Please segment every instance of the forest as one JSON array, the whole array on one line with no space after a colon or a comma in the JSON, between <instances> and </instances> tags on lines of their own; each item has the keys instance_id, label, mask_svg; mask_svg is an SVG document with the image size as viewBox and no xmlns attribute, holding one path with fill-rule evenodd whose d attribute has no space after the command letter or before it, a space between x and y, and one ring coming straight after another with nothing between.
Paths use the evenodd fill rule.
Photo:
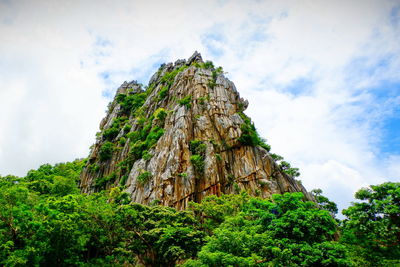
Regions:
<instances>
[{"instance_id":1,"label":"forest","mask_svg":"<svg viewBox=\"0 0 400 267\"><path fill-rule=\"evenodd\" d=\"M182 211L160 205L157 201L148 206L132 203L123 185L89 195L80 193L79 186L80 172L86 163L86 159L52 165L46 164L28 172L25 177L7 176L0 177L0 264L4 266L292 266L400 266L400 183L389 182L360 189L355 195L356 201L341 213L346 217L342 220L335 217L338 211L335 203L326 198L320 189L312 190L316 202L305 201L302 193L287 193L266 199L249 196L245 191L235 194L207 197L200 203L191 203L190 208Z\"/></svg>"}]
</instances>

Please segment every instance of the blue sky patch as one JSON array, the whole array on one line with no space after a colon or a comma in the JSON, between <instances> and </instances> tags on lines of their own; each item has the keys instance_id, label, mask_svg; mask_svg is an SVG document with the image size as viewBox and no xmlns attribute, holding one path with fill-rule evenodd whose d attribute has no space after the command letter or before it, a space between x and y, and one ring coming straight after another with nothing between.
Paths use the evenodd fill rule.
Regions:
<instances>
[{"instance_id":1,"label":"blue sky patch","mask_svg":"<svg viewBox=\"0 0 400 267\"><path fill-rule=\"evenodd\" d=\"M162 49L157 53L149 57L147 62L143 62L140 66L132 68L129 72L129 74L131 77L144 85L147 85L151 77L159 68L161 64L169 62L167 61L169 60L165 57L170 53L169 49Z\"/></svg>"},{"instance_id":2,"label":"blue sky patch","mask_svg":"<svg viewBox=\"0 0 400 267\"><path fill-rule=\"evenodd\" d=\"M160 58L159 59L152 63L152 64L141 76L137 77L138 81L142 83L143 84L148 84L149 81L151 77L159 68L164 62L164 60Z\"/></svg>"},{"instance_id":3,"label":"blue sky patch","mask_svg":"<svg viewBox=\"0 0 400 267\"><path fill-rule=\"evenodd\" d=\"M293 96L308 95L312 92L312 89L314 85L314 81L310 79L304 78L299 78L294 80L289 84L290 85L284 87L284 91L289 93L293 95Z\"/></svg>"},{"instance_id":4,"label":"blue sky patch","mask_svg":"<svg viewBox=\"0 0 400 267\"><path fill-rule=\"evenodd\" d=\"M147 85L152 75L157 71L161 64L168 62L165 56L168 51L164 49L158 53L150 56L148 60L139 65L137 65L128 71L119 71L121 72L110 71L110 70L99 73L99 77L103 80L105 90L102 91L102 96L111 99L113 98L116 91L121 83L121 77L124 77L126 81L130 81L135 80L145 86Z\"/></svg>"},{"instance_id":5,"label":"blue sky patch","mask_svg":"<svg viewBox=\"0 0 400 267\"><path fill-rule=\"evenodd\" d=\"M218 30L216 29L219 29L223 27L222 25L214 25L210 31L209 30L210 33L205 34L201 36L201 40L203 45L207 48L208 52L215 58L221 57L224 53L224 52L220 45L218 44L222 44L226 39L224 35Z\"/></svg>"},{"instance_id":6,"label":"blue sky patch","mask_svg":"<svg viewBox=\"0 0 400 267\"><path fill-rule=\"evenodd\" d=\"M106 71L99 73L100 78L102 79L106 89L105 88L102 92L102 96L106 98L110 98L110 99L114 97L114 93L116 89L115 87L115 83L112 81L111 77L112 73L107 71Z\"/></svg>"},{"instance_id":7,"label":"blue sky patch","mask_svg":"<svg viewBox=\"0 0 400 267\"><path fill-rule=\"evenodd\" d=\"M110 73L108 72L102 72L101 74L100 72L100 76L103 80L107 81L109 79Z\"/></svg>"},{"instance_id":8,"label":"blue sky patch","mask_svg":"<svg viewBox=\"0 0 400 267\"><path fill-rule=\"evenodd\" d=\"M398 81L389 81L385 80L380 82L378 86L371 88L369 88L369 91L373 94L374 98L378 100L379 101L384 101L388 99L400 96L400 80Z\"/></svg>"},{"instance_id":9,"label":"blue sky patch","mask_svg":"<svg viewBox=\"0 0 400 267\"><path fill-rule=\"evenodd\" d=\"M381 152L385 153L394 154L400 154L400 81L395 82L387 81L382 81L380 85L375 88L371 88L370 91L374 99L378 104L382 105L382 108L386 110L387 114L383 119L381 123L382 131L382 135L380 145Z\"/></svg>"},{"instance_id":10,"label":"blue sky patch","mask_svg":"<svg viewBox=\"0 0 400 267\"><path fill-rule=\"evenodd\" d=\"M373 102L370 106L365 108L365 115L363 119L367 121L370 116L375 120L373 128L379 133L379 138L378 147L380 152L386 154L400 154L400 81L390 81L384 80L379 82L379 84L373 87L367 88L363 88L363 91L371 95ZM374 114L375 114L379 117L373 118ZM358 103L362 105L366 103Z\"/></svg>"},{"instance_id":11,"label":"blue sky patch","mask_svg":"<svg viewBox=\"0 0 400 267\"><path fill-rule=\"evenodd\" d=\"M108 39L98 36L97 35L94 45L97 46L105 47L110 46L112 45L111 41L108 40Z\"/></svg>"},{"instance_id":12,"label":"blue sky patch","mask_svg":"<svg viewBox=\"0 0 400 267\"><path fill-rule=\"evenodd\" d=\"M399 155L400 153L400 108L398 108L394 115L395 116L391 116L384 121L383 125L382 138L380 144L380 151L386 154L395 154Z\"/></svg>"},{"instance_id":13,"label":"blue sky patch","mask_svg":"<svg viewBox=\"0 0 400 267\"><path fill-rule=\"evenodd\" d=\"M399 26L400 20L400 5L397 6L393 8L392 9L390 13L390 23L394 26L396 27Z\"/></svg>"},{"instance_id":14,"label":"blue sky patch","mask_svg":"<svg viewBox=\"0 0 400 267\"><path fill-rule=\"evenodd\" d=\"M393 57L392 55L387 55L380 58L375 61L376 62L371 62L368 57L358 57L354 59L349 63L345 69L345 74L346 72L348 76L346 81L352 82L357 80L355 79L362 79L365 77L370 77L388 68L390 68Z\"/></svg>"}]
</instances>

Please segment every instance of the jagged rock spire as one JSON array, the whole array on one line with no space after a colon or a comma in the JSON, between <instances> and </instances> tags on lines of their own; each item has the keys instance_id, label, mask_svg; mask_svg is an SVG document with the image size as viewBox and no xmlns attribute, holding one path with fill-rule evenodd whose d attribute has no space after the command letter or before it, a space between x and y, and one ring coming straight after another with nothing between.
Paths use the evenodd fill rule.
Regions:
<instances>
[{"instance_id":1,"label":"jagged rock spire","mask_svg":"<svg viewBox=\"0 0 400 267\"><path fill-rule=\"evenodd\" d=\"M205 62L197 51L188 59L162 65L152 77L147 88L141 88L140 84L133 82L123 84L117 91L117 95L110 105L107 116L103 119L96 142L91 151L88 162L81 175L81 187L83 192L89 193L119 185L123 186L133 201L146 204L156 201L164 205L185 208L189 201L200 201L205 195L227 193L236 193L243 189L256 196L267 197L274 193L301 191L310 198L303 186L281 169L268 152L268 146L261 142L250 119L243 112L249 103L240 97L233 83L225 77L221 68L215 68L211 62Z\"/></svg>"},{"instance_id":2,"label":"jagged rock spire","mask_svg":"<svg viewBox=\"0 0 400 267\"><path fill-rule=\"evenodd\" d=\"M188 62L189 65L193 63L194 62L204 63L203 62L203 60L201 54L199 52L195 51L191 57L189 57Z\"/></svg>"}]
</instances>

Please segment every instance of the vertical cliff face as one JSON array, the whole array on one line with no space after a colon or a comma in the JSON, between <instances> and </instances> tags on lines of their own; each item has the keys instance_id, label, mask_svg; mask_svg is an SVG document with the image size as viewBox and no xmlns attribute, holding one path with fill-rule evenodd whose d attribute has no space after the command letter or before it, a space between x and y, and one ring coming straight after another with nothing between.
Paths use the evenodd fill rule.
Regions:
<instances>
[{"instance_id":1,"label":"vertical cliff face","mask_svg":"<svg viewBox=\"0 0 400 267\"><path fill-rule=\"evenodd\" d=\"M239 96L234 84L225 77L221 68L215 68L211 62L203 62L201 55L196 52L190 59L162 65L152 77L147 88L135 82L125 83L120 86L114 99L110 104L107 116L102 120L96 142L92 147L87 165L81 176L81 187L83 192L89 193L119 185L124 186L134 202L146 204L157 201L164 205L173 206L181 209L187 206L188 201L199 201L206 195L236 193L244 189L257 196L267 197L274 193L293 192L297 191L302 192L308 197L306 190L297 181L282 170L268 152L269 148L257 134L251 121L243 112L249 104Z\"/></svg>"}]
</instances>

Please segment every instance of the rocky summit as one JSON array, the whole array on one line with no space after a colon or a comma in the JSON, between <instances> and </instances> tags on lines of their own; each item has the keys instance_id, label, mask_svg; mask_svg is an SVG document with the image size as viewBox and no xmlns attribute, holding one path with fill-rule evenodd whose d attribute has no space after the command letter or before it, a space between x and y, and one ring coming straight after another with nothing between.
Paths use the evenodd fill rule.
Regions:
<instances>
[{"instance_id":1,"label":"rocky summit","mask_svg":"<svg viewBox=\"0 0 400 267\"><path fill-rule=\"evenodd\" d=\"M110 103L106 117L100 122L100 131L90 153L87 164L82 172L80 186L83 193L90 193L122 185L134 202L145 204L157 203L182 209L186 208L189 201L199 202L207 195L233 194L245 190L255 196L268 197L275 193L294 192L303 192L307 198L312 199L302 185L291 176L286 165L279 164L280 157L269 152L270 148L258 134L251 120L244 112L248 105L247 101L241 98L233 82L226 78L221 67L215 67L211 61L204 62L200 54L196 52L187 60L179 60L174 63L163 64L151 78L147 87L135 82L125 82L118 88L114 100Z\"/></svg>"}]
</instances>

